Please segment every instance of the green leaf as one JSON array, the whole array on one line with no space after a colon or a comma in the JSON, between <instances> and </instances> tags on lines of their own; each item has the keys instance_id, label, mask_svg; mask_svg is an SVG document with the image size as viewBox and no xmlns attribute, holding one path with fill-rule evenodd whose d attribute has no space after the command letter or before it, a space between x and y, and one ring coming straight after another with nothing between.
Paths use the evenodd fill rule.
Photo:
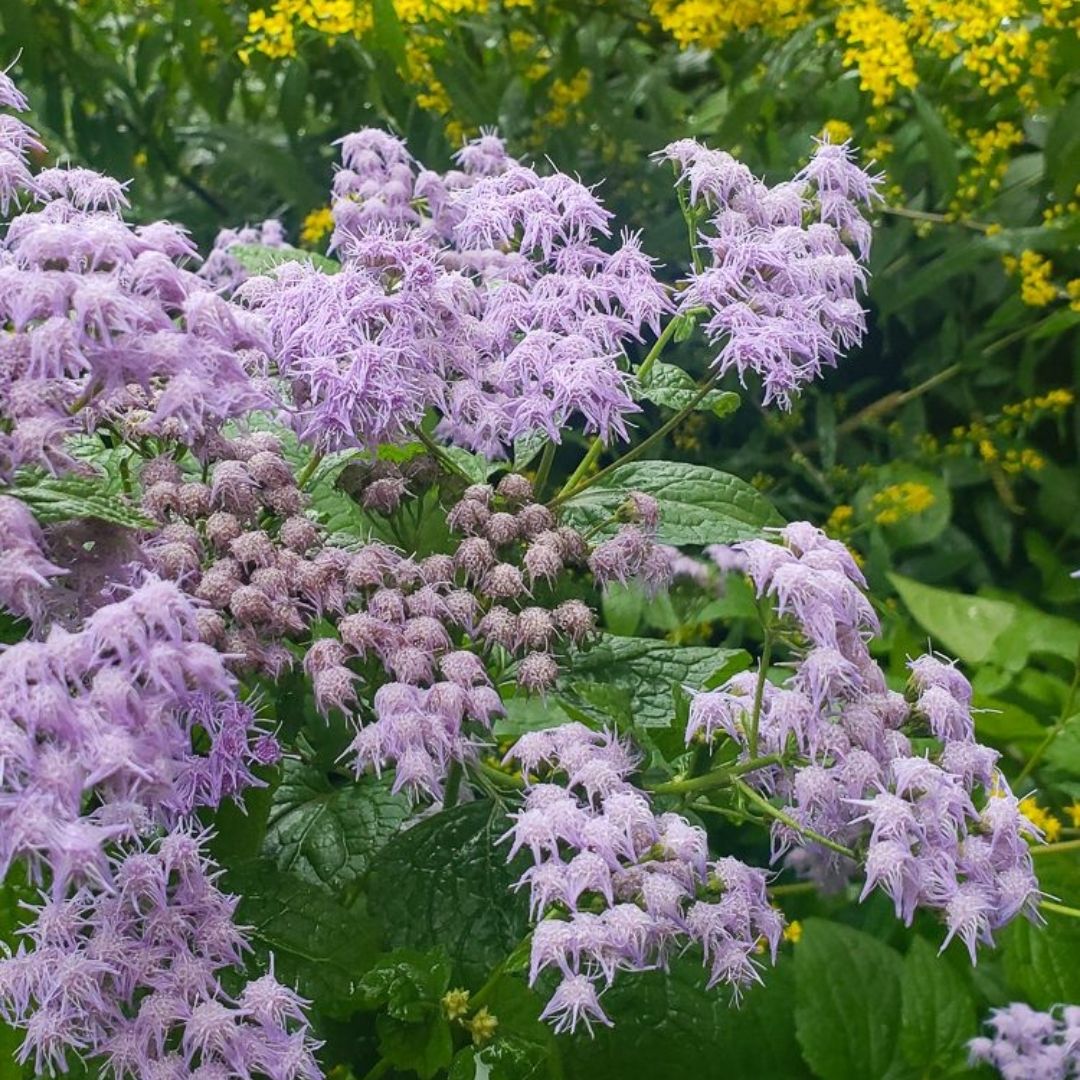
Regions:
<instances>
[{"instance_id":1,"label":"green leaf","mask_svg":"<svg viewBox=\"0 0 1080 1080\"><path fill-rule=\"evenodd\" d=\"M645 378L634 389L634 396L677 411L688 407L700 391L694 379L688 373L678 366L662 362L656 362ZM721 418L732 415L738 408L742 400L738 394L730 391L710 390L695 406L696 411L711 412Z\"/></svg>"},{"instance_id":2,"label":"green leaf","mask_svg":"<svg viewBox=\"0 0 1080 1080\"><path fill-rule=\"evenodd\" d=\"M794 951L797 982L796 1033L806 1060L822 1080L865 1080L870 1077L885 1077L892 1065L897 1047L898 1027L896 1020L901 1008L901 982L902 962L899 954L870 935L846 926L814 918L805 921L803 937Z\"/></svg>"},{"instance_id":3,"label":"green leaf","mask_svg":"<svg viewBox=\"0 0 1080 1080\"><path fill-rule=\"evenodd\" d=\"M934 186L935 205L944 207L954 195L959 174L959 168L954 143L936 109L918 92L912 94L926 150L926 158Z\"/></svg>"},{"instance_id":4,"label":"green leaf","mask_svg":"<svg viewBox=\"0 0 1080 1080\"><path fill-rule=\"evenodd\" d=\"M357 911L339 905L318 886L281 871L266 860L255 860L227 870L225 888L241 897L236 922L251 927L250 938L264 957L273 954L276 974L286 984L296 986L302 995L312 1000L319 1009L331 1016L346 1017L356 1010L353 994L358 979L370 966L379 951L379 934L374 921Z\"/></svg>"},{"instance_id":5,"label":"green leaf","mask_svg":"<svg viewBox=\"0 0 1080 1080\"><path fill-rule=\"evenodd\" d=\"M749 988L736 1008L724 988L705 989L707 974L700 966L700 960L687 957L674 960L670 971L620 975L601 1002L615 1027L594 1027L594 1038L581 1030L569 1045L563 1043L566 1080L625 1080L629 1077L684 1078L720 1076L758 1080L798 1080L809 1075L795 1039L793 1016L795 993L793 965L789 962L763 973L764 985Z\"/></svg>"},{"instance_id":6,"label":"green leaf","mask_svg":"<svg viewBox=\"0 0 1080 1080\"><path fill-rule=\"evenodd\" d=\"M390 840L374 860L366 884L372 910L386 912L386 934L389 945L419 949L444 948L454 966L455 982L478 987L524 936L527 929L527 903L524 894L509 891L523 871L519 860L508 866L505 845L496 847L496 841L510 825L500 810L486 801L474 801L431 816Z\"/></svg>"},{"instance_id":7,"label":"green leaf","mask_svg":"<svg viewBox=\"0 0 1080 1080\"><path fill-rule=\"evenodd\" d=\"M341 264L323 255L286 245L275 247L253 244L236 244L229 247L228 252L252 275L266 275L277 267L289 262L306 262L328 274L335 274L341 270Z\"/></svg>"},{"instance_id":8,"label":"green leaf","mask_svg":"<svg viewBox=\"0 0 1080 1080\"><path fill-rule=\"evenodd\" d=\"M674 545L728 543L760 536L765 527L782 525L783 521L766 498L749 484L739 478L705 466L673 461L651 460L630 463L620 467L565 504L566 516L583 529L596 526L609 517L630 491L639 490L654 496L660 503L661 515L659 540Z\"/></svg>"},{"instance_id":9,"label":"green leaf","mask_svg":"<svg viewBox=\"0 0 1080 1080\"><path fill-rule=\"evenodd\" d=\"M376 1023L380 1052L395 1068L414 1072L423 1080L428 1080L450 1065L453 1055L453 1043L450 1025L446 1017L441 1012L433 1011L426 1023L405 1023L385 1014L378 1016Z\"/></svg>"},{"instance_id":10,"label":"green leaf","mask_svg":"<svg viewBox=\"0 0 1080 1080\"><path fill-rule=\"evenodd\" d=\"M667 727L674 714L673 689L678 686L686 685L694 689L702 688L731 665L742 666L746 655L742 650L721 649L705 646L679 646L660 639L615 636L604 634L593 648L574 655L562 682L564 693L572 700L589 702L589 690L597 687L618 692L625 698L634 723L643 727ZM605 720L602 709L596 719Z\"/></svg>"},{"instance_id":11,"label":"green leaf","mask_svg":"<svg viewBox=\"0 0 1080 1080\"><path fill-rule=\"evenodd\" d=\"M1009 627L1016 616L1016 606L1007 602L956 593L925 585L891 572L888 577L912 615L924 630L951 653L967 663L977 664L988 658L998 637Z\"/></svg>"},{"instance_id":12,"label":"green leaf","mask_svg":"<svg viewBox=\"0 0 1080 1080\"><path fill-rule=\"evenodd\" d=\"M372 0L373 27L371 36L376 46L384 51L391 57L398 68L403 70L407 67L406 46L406 35L392 0Z\"/></svg>"},{"instance_id":13,"label":"green leaf","mask_svg":"<svg viewBox=\"0 0 1080 1080\"><path fill-rule=\"evenodd\" d=\"M27 505L41 523L47 524L81 518L91 518L128 528L143 529L156 527L154 521L141 513L119 493L109 491L105 480L69 475L60 477L48 477L22 478L12 493Z\"/></svg>"},{"instance_id":14,"label":"green leaf","mask_svg":"<svg viewBox=\"0 0 1080 1080\"><path fill-rule=\"evenodd\" d=\"M1000 936L999 944L1003 957L1006 976L1013 991L1038 1009L1047 1009L1058 1003L1080 1001L1080 920L1048 912L1046 926L1037 926L1022 918L1015 919ZM1047 879L1046 866L1052 859L1041 860L1038 868L1041 887L1055 896L1061 896L1066 903L1075 904L1080 896L1076 873L1072 875L1072 891L1056 890Z\"/></svg>"},{"instance_id":15,"label":"green leaf","mask_svg":"<svg viewBox=\"0 0 1080 1080\"><path fill-rule=\"evenodd\" d=\"M324 772L286 758L283 778L273 795L262 854L282 870L337 894L365 874L373 857L400 828L410 814L410 806L406 796L391 794L389 781L369 776L341 785L332 782Z\"/></svg>"},{"instance_id":16,"label":"green leaf","mask_svg":"<svg viewBox=\"0 0 1080 1080\"><path fill-rule=\"evenodd\" d=\"M453 1052L450 1027L441 1004L441 999L449 987L449 965L440 953L421 953L411 950L396 950L380 960L360 979L356 989L356 998L363 1009L385 1008L376 1021L380 1052L395 1068L414 1071L425 1080L450 1064Z\"/></svg>"},{"instance_id":17,"label":"green leaf","mask_svg":"<svg viewBox=\"0 0 1080 1080\"><path fill-rule=\"evenodd\" d=\"M973 997L968 983L936 950L925 938L915 937L904 961L901 977L901 1025L899 1039L900 1049L908 1063L926 1073L932 1065L949 1066L961 1057L966 1041L977 1034L977 1022Z\"/></svg>"}]
</instances>

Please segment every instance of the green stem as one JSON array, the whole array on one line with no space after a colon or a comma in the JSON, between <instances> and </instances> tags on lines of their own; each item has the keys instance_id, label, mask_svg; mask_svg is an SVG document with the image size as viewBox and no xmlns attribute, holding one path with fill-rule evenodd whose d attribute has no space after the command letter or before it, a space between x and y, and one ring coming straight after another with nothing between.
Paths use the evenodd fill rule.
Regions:
<instances>
[{"instance_id":1,"label":"green stem","mask_svg":"<svg viewBox=\"0 0 1080 1080\"><path fill-rule=\"evenodd\" d=\"M618 459L571 488L569 481L563 488L549 503L549 507L556 507L590 487L620 467L635 460L663 438L683 421L712 390L718 379L718 375L713 375L700 387L691 401L638 445L625 453Z\"/></svg>"},{"instance_id":2,"label":"green stem","mask_svg":"<svg viewBox=\"0 0 1080 1080\"><path fill-rule=\"evenodd\" d=\"M535 499L539 501L549 478L555 454L555 445L554 441L548 441L544 448L533 485Z\"/></svg>"},{"instance_id":3,"label":"green stem","mask_svg":"<svg viewBox=\"0 0 1080 1080\"><path fill-rule=\"evenodd\" d=\"M323 460L324 454L316 452L311 457L307 463L298 475L296 482L299 489L304 489Z\"/></svg>"},{"instance_id":4,"label":"green stem","mask_svg":"<svg viewBox=\"0 0 1080 1080\"><path fill-rule=\"evenodd\" d=\"M390 1060L386 1058L381 1058L365 1075L361 1080L377 1080L390 1070L392 1066Z\"/></svg>"},{"instance_id":5,"label":"green stem","mask_svg":"<svg viewBox=\"0 0 1080 1080\"><path fill-rule=\"evenodd\" d=\"M1080 851L1080 839L1033 846L1030 850L1030 854L1034 857L1056 855L1056 854Z\"/></svg>"},{"instance_id":6,"label":"green stem","mask_svg":"<svg viewBox=\"0 0 1080 1080\"><path fill-rule=\"evenodd\" d=\"M957 218L944 214L910 209L906 207L890 206L880 206L881 212L892 216L906 218L912 220L947 225L957 225L984 233L988 232L991 226L986 223L979 222L969 218Z\"/></svg>"},{"instance_id":7,"label":"green stem","mask_svg":"<svg viewBox=\"0 0 1080 1080\"><path fill-rule=\"evenodd\" d=\"M681 780L668 781L655 785L645 785L656 794L684 794L708 790L719 787L730 786L737 777L771 765L784 764L783 755L771 754L715 770L702 776Z\"/></svg>"},{"instance_id":8,"label":"green stem","mask_svg":"<svg viewBox=\"0 0 1080 1080\"><path fill-rule=\"evenodd\" d=\"M1074 703L1080 683L1080 654L1078 656L1070 689L1057 721L1036 748L1025 764L1016 781L1017 785L1029 776L1054 740L1062 731L1067 720L1071 717Z\"/></svg>"},{"instance_id":9,"label":"green stem","mask_svg":"<svg viewBox=\"0 0 1080 1080\"><path fill-rule=\"evenodd\" d=\"M505 972L511 960L527 947L532 937L531 930L500 963L494 968L486 981L476 994L470 995L469 1004L471 1009L477 1009L482 1006L490 995L498 981Z\"/></svg>"},{"instance_id":10,"label":"green stem","mask_svg":"<svg viewBox=\"0 0 1080 1080\"><path fill-rule=\"evenodd\" d=\"M480 760L474 763L473 767L491 780L494 784L514 790L523 790L525 785L522 778L511 775Z\"/></svg>"},{"instance_id":11,"label":"green stem","mask_svg":"<svg viewBox=\"0 0 1080 1080\"><path fill-rule=\"evenodd\" d=\"M1045 910L1055 913L1071 917L1080 919L1080 910L1064 905L1049 901L1044 900L1040 902L1040 907Z\"/></svg>"},{"instance_id":12,"label":"green stem","mask_svg":"<svg viewBox=\"0 0 1080 1080\"><path fill-rule=\"evenodd\" d=\"M773 640L771 630L765 626L764 641L762 655L759 662L759 670L756 683L750 729L748 736L748 746L751 757L756 756L757 749L759 724L763 701L767 672L771 658Z\"/></svg>"},{"instance_id":13,"label":"green stem","mask_svg":"<svg viewBox=\"0 0 1080 1080\"><path fill-rule=\"evenodd\" d=\"M800 882L773 886L768 887L768 892L774 897L793 895L799 895L818 892L818 888L813 882Z\"/></svg>"},{"instance_id":14,"label":"green stem","mask_svg":"<svg viewBox=\"0 0 1080 1080\"><path fill-rule=\"evenodd\" d=\"M695 309L683 314L673 316L664 328L636 370L636 376L639 381L643 381L678 330L683 319L696 317L703 309ZM555 499L562 500L583 480L603 452L604 443L598 435L590 445L585 456L557 494Z\"/></svg>"},{"instance_id":15,"label":"green stem","mask_svg":"<svg viewBox=\"0 0 1080 1080\"><path fill-rule=\"evenodd\" d=\"M468 483L472 484L472 478L445 453L443 448L421 429L417 426L415 433L418 439L445 470L454 474Z\"/></svg>"},{"instance_id":16,"label":"green stem","mask_svg":"<svg viewBox=\"0 0 1080 1080\"><path fill-rule=\"evenodd\" d=\"M443 809L449 809L456 805L460 791L463 774L463 769L460 761L454 760L451 764L447 775L447 779L443 802Z\"/></svg>"},{"instance_id":17,"label":"green stem","mask_svg":"<svg viewBox=\"0 0 1080 1080\"><path fill-rule=\"evenodd\" d=\"M830 839L819 833L800 824L784 812L775 807L742 780L735 779L733 785L752 803L767 815L794 829L802 835L828 848L853 860L858 858L853 850Z\"/></svg>"}]
</instances>

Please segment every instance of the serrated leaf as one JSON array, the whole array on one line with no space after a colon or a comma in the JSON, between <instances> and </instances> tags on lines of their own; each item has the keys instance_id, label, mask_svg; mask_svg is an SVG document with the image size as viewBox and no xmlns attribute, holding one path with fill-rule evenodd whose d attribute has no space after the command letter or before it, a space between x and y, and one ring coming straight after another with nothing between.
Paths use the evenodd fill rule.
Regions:
<instances>
[{"instance_id":1,"label":"serrated leaf","mask_svg":"<svg viewBox=\"0 0 1080 1080\"><path fill-rule=\"evenodd\" d=\"M646 377L634 389L634 396L675 410L687 408L698 394L699 389L693 378L678 366L662 362L656 362ZM721 418L731 415L738 409L742 399L736 392L712 390L701 398L695 406L696 411L711 412Z\"/></svg>"},{"instance_id":2,"label":"serrated leaf","mask_svg":"<svg viewBox=\"0 0 1080 1080\"><path fill-rule=\"evenodd\" d=\"M625 464L567 502L564 508L567 518L580 527L591 528L605 521L631 490L639 490L654 496L660 502L661 518L658 535L661 542L676 545L702 545L714 543L728 543L760 536L764 528L782 525L783 521L769 501L752 486L739 478L705 466L673 461L650 460Z\"/></svg>"},{"instance_id":3,"label":"serrated leaf","mask_svg":"<svg viewBox=\"0 0 1080 1080\"><path fill-rule=\"evenodd\" d=\"M644 727L667 727L674 714L674 687L686 685L696 689L704 687L716 674L745 656L742 650L732 650L701 646L679 646L660 639L615 636L604 634L593 648L575 655L561 681L564 694L570 699L585 705L598 699L589 692L595 688L615 691L625 700L634 723Z\"/></svg>"},{"instance_id":4,"label":"serrated leaf","mask_svg":"<svg viewBox=\"0 0 1080 1080\"><path fill-rule=\"evenodd\" d=\"M1080 1002L1080 920L1047 910L1045 925L1036 925L1021 917L1015 919L997 936L1006 976L1012 993L1038 1009L1047 1009L1056 1004ZM1066 905L1074 907L1080 902L1080 861L1066 854L1036 860L1040 886L1043 891Z\"/></svg>"},{"instance_id":5,"label":"serrated leaf","mask_svg":"<svg viewBox=\"0 0 1080 1080\"><path fill-rule=\"evenodd\" d=\"M995 640L1009 627L1016 615L1016 607L1008 602L952 592L925 585L891 572L888 577L913 617L940 645L965 662L975 664L986 660L993 648Z\"/></svg>"},{"instance_id":6,"label":"serrated leaf","mask_svg":"<svg viewBox=\"0 0 1080 1080\"><path fill-rule=\"evenodd\" d=\"M869 1077L885 1077L896 1055L899 1027L896 1022L900 1010L902 961L899 954L873 937L853 928L815 918L806 920L802 938L794 951L797 983L796 1033L806 1059L820 1080L865 1080Z\"/></svg>"},{"instance_id":7,"label":"serrated leaf","mask_svg":"<svg viewBox=\"0 0 1080 1080\"><path fill-rule=\"evenodd\" d=\"M344 908L318 886L281 872L276 866L262 859L228 869L224 888L241 896L237 917L238 923L250 927L249 937L262 955L273 954L276 976L314 1002L318 1009L331 1016L346 1017L357 1009L353 996L358 979L368 970L380 949L379 932L374 920L353 909Z\"/></svg>"},{"instance_id":8,"label":"serrated leaf","mask_svg":"<svg viewBox=\"0 0 1080 1080\"><path fill-rule=\"evenodd\" d=\"M899 1046L907 1062L925 1072L933 1065L948 1066L962 1056L966 1042L977 1034L977 1022L973 997L969 984L937 951L926 939L916 936L904 960L901 978L901 1022Z\"/></svg>"},{"instance_id":9,"label":"serrated leaf","mask_svg":"<svg viewBox=\"0 0 1080 1080\"><path fill-rule=\"evenodd\" d=\"M250 274L257 275L267 274L280 265L290 262L306 262L327 274L337 274L341 268L341 263L320 254L286 245L275 247L253 244L233 244L227 250Z\"/></svg>"},{"instance_id":10,"label":"serrated leaf","mask_svg":"<svg viewBox=\"0 0 1080 1080\"><path fill-rule=\"evenodd\" d=\"M525 470L547 444L547 437L542 433L537 432L514 439L513 467L515 471Z\"/></svg>"},{"instance_id":11,"label":"serrated leaf","mask_svg":"<svg viewBox=\"0 0 1080 1080\"><path fill-rule=\"evenodd\" d=\"M154 521L143 514L121 495L105 490L105 484L92 478L73 476L22 478L12 493L29 507L39 521L46 524L81 518L92 518L127 528L144 529L156 527Z\"/></svg>"},{"instance_id":12,"label":"serrated leaf","mask_svg":"<svg viewBox=\"0 0 1080 1080\"><path fill-rule=\"evenodd\" d=\"M628 1077L681 1078L744 1077L756 1080L798 1080L809 1075L794 1037L793 1013L795 992L792 965L784 964L763 973L764 985L750 988L736 1008L724 988L705 989L707 974L696 960L687 957L674 960L669 971L620 976L602 998L603 1007L614 1023L614 1028L596 1027L591 1038L582 1030L563 1050L566 1080L624 1080Z\"/></svg>"},{"instance_id":13,"label":"serrated leaf","mask_svg":"<svg viewBox=\"0 0 1080 1080\"><path fill-rule=\"evenodd\" d=\"M455 981L477 988L525 935L527 928L527 903L524 894L509 889L525 869L522 860L506 865L506 847L494 844L510 825L504 815L488 801L477 801L436 813L391 840L374 859L366 885L372 910L388 912L386 935L390 946L428 949L441 946L452 960Z\"/></svg>"},{"instance_id":14,"label":"serrated leaf","mask_svg":"<svg viewBox=\"0 0 1080 1080\"><path fill-rule=\"evenodd\" d=\"M449 1022L441 1012L433 1011L425 1023L405 1023L385 1014L378 1016L376 1023L380 1051L385 1059L397 1069L414 1072L423 1080L429 1080L450 1064L453 1056L453 1042Z\"/></svg>"},{"instance_id":15,"label":"serrated leaf","mask_svg":"<svg viewBox=\"0 0 1080 1080\"><path fill-rule=\"evenodd\" d=\"M406 796L391 794L389 781L369 776L342 786L332 783L324 773L294 760L285 759L283 778L273 794L262 854L282 870L338 895L365 874L373 857L400 828L411 812Z\"/></svg>"}]
</instances>

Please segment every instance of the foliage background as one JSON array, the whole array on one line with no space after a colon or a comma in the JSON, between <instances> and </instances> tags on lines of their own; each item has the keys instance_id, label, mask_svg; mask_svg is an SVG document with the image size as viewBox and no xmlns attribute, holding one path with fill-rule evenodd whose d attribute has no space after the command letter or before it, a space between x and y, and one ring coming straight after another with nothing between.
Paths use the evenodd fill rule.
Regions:
<instances>
[{"instance_id":1,"label":"foliage background","mask_svg":"<svg viewBox=\"0 0 1080 1080\"><path fill-rule=\"evenodd\" d=\"M601 189L620 219L646 229L646 244L676 278L687 261L685 231L665 173L647 163L647 154L684 135L727 149L770 178L786 176L803 161L813 135L851 136L887 173L888 199L875 236L869 342L788 415L761 417L748 405L721 424L701 420L676 434L679 457L736 473L766 493L784 516L818 520L860 552L886 619L882 653L899 679L905 655L932 643L962 659L976 686L981 735L1018 764L1037 756L1027 782L1066 840L1080 833L1080 712L1076 684L1080 624L1080 450L1080 259L1080 47L1078 6L1057 0L740 1L280 0L272 6L212 0L0 0L0 57L12 58L50 148L116 176L131 176L134 215L184 221L205 245L222 228L279 216L295 238L322 250L334 138L367 124L391 126L422 161L444 168L463 135L495 125L520 157L550 158ZM961 1047L989 1006L1020 997L1040 1007L1080 999L1080 923L1052 915L1047 935L1016 925L974 971L951 951L935 964L926 939L875 902L853 909L797 894L783 904L804 930L769 981L737 1012L701 988L693 966L624 980L609 996L617 1033L557 1045L534 1018L537 1001L508 975L485 986L502 1027L492 1076L718 1075L854 1077L944 1075L962 1066ZM505 898L513 874L491 850L488 808L472 804L392 839L402 808L383 791L374 802L296 767L266 800L221 827L220 847L261 858L234 883L247 897L243 914L288 974L291 954L320 947L318 973L294 968L324 1019L329 1058L363 1076L377 1043L399 1047L398 1066L431 1076L450 1036L434 1004L451 984L477 989L524 932L523 911ZM735 589L708 611L616 593L605 611L609 631L675 645L754 645L750 601ZM1080 906L1080 870L1072 856L1041 860L1046 892ZM382 996L366 966L379 947L411 950L383 962L406 973ZM680 362L693 373L709 359L695 340L681 346ZM473 1076L472 1051L459 1051L452 1077ZM341 925L352 926L355 949L339 951Z\"/></svg>"}]
</instances>

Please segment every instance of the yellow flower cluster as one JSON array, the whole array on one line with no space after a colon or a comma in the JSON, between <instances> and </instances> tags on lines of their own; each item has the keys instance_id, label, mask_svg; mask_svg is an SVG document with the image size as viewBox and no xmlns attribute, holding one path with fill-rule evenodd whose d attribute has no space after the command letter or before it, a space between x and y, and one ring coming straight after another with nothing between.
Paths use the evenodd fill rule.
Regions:
<instances>
[{"instance_id":1,"label":"yellow flower cluster","mask_svg":"<svg viewBox=\"0 0 1080 1080\"><path fill-rule=\"evenodd\" d=\"M854 507L849 504L838 504L830 513L824 527L827 534L836 539L844 539L851 533L854 521Z\"/></svg>"},{"instance_id":2,"label":"yellow flower cluster","mask_svg":"<svg viewBox=\"0 0 1080 1080\"><path fill-rule=\"evenodd\" d=\"M1019 809L1023 815L1041 830L1046 841L1053 844L1060 836L1063 827L1061 820L1048 810L1037 805L1033 799L1027 799L1020 803Z\"/></svg>"},{"instance_id":3,"label":"yellow flower cluster","mask_svg":"<svg viewBox=\"0 0 1080 1080\"><path fill-rule=\"evenodd\" d=\"M651 0L651 11L663 30L669 34L683 47L695 46L707 49L717 48L731 35L759 28L777 37L788 33L809 21L812 0L677 0Z\"/></svg>"},{"instance_id":4,"label":"yellow flower cluster","mask_svg":"<svg viewBox=\"0 0 1080 1080\"><path fill-rule=\"evenodd\" d=\"M311 211L307 214L302 223L300 233L300 241L304 246L313 247L318 244L330 233L334 226L334 220L330 207L322 207Z\"/></svg>"},{"instance_id":5,"label":"yellow flower cluster","mask_svg":"<svg viewBox=\"0 0 1080 1080\"><path fill-rule=\"evenodd\" d=\"M848 122L837 119L829 119L823 126L819 136L834 144L842 144L853 137L853 128Z\"/></svg>"},{"instance_id":6,"label":"yellow flower cluster","mask_svg":"<svg viewBox=\"0 0 1080 1080\"><path fill-rule=\"evenodd\" d=\"M957 215L975 204L985 193L998 191L1008 167L1010 150L1024 142L1023 132L1017 125L1009 121L999 121L994 126L984 130L970 128L964 133L970 147L972 162L961 174L957 183L957 195L949 208Z\"/></svg>"},{"instance_id":7,"label":"yellow flower cluster","mask_svg":"<svg viewBox=\"0 0 1080 1080\"><path fill-rule=\"evenodd\" d=\"M1019 402L1006 404L1001 411L1007 417L1014 418L1022 423L1029 424L1040 419L1045 415L1061 415L1075 403L1075 394L1071 389L1059 388L1037 396L1030 397Z\"/></svg>"},{"instance_id":8,"label":"yellow flower cluster","mask_svg":"<svg viewBox=\"0 0 1080 1080\"><path fill-rule=\"evenodd\" d=\"M874 521L881 525L894 525L906 519L924 513L935 504L936 498L928 485L918 482L906 481L901 483L890 485L875 493L871 499L870 508L874 515Z\"/></svg>"},{"instance_id":9,"label":"yellow flower cluster","mask_svg":"<svg viewBox=\"0 0 1080 1080\"><path fill-rule=\"evenodd\" d=\"M1058 290L1052 280L1053 268L1049 260L1035 251L1025 249L1018 259L1012 256L1005 256L1003 260L1006 271L1011 274L1019 274L1021 281L1021 297L1026 305L1037 307L1045 307L1058 297Z\"/></svg>"},{"instance_id":10,"label":"yellow flower cluster","mask_svg":"<svg viewBox=\"0 0 1080 1080\"><path fill-rule=\"evenodd\" d=\"M914 57L909 45L905 23L874 0L843 7L836 18L836 29L845 46L842 63L858 71L861 89L871 95L875 106L884 106L893 100L901 89L913 89L918 83Z\"/></svg>"},{"instance_id":11,"label":"yellow flower cluster","mask_svg":"<svg viewBox=\"0 0 1080 1080\"><path fill-rule=\"evenodd\" d=\"M541 118L541 127L563 127L573 119L580 118L580 110L575 108L587 97L592 85L591 73L585 68L578 70L568 81L556 77L549 91L551 107Z\"/></svg>"},{"instance_id":12,"label":"yellow flower cluster","mask_svg":"<svg viewBox=\"0 0 1080 1080\"><path fill-rule=\"evenodd\" d=\"M802 923L798 920L793 920L784 927L782 939L793 944L797 944L801 939L803 935L803 928Z\"/></svg>"},{"instance_id":13,"label":"yellow flower cluster","mask_svg":"<svg viewBox=\"0 0 1080 1080\"><path fill-rule=\"evenodd\" d=\"M249 14L246 47L240 54L245 63L253 50L275 59L291 57L297 54L297 29L307 28L332 40L346 36L362 37L374 27L374 10L371 0L276 0L269 9L255 9ZM482 13L488 9L490 0L393 0L395 11L401 22L412 25L445 21L462 15ZM503 0L505 6L522 6L522 0Z\"/></svg>"}]
</instances>

